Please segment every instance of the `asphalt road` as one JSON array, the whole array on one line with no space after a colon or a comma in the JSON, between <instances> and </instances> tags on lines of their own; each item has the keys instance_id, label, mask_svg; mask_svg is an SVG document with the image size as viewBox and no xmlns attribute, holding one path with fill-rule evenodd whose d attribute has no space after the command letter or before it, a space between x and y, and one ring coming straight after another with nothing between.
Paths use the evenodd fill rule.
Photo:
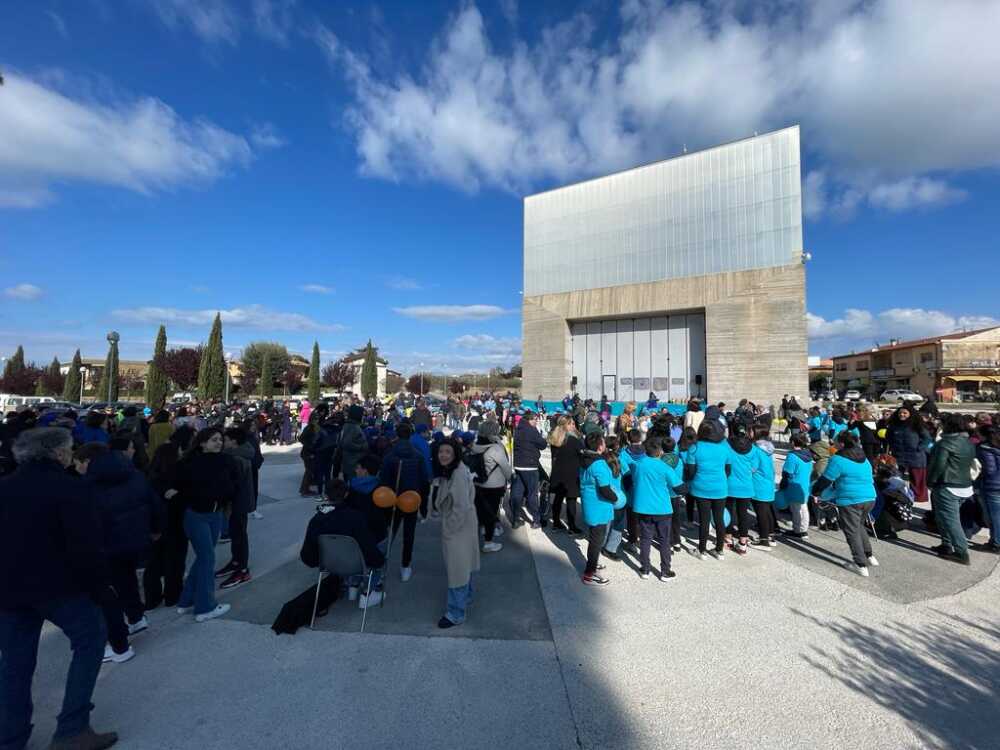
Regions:
<instances>
[{"instance_id":1,"label":"asphalt road","mask_svg":"<svg viewBox=\"0 0 1000 750\"><path fill-rule=\"evenodd\" d=\"M120 731L122 748L503 748L828 748L923 748L995 750L1000 702L1000 579L994 558L977 553L970 569L939 561L925 552L936 540L917 531L904 532L902 544L876 546L882 564L867 581L838 568L847 548L839 535L814 533L807 544L784 544L774 551L703 562L682 552L673 563L677 578L667 583L637 577L634 558L607 566L612 585L597 590L580 584L584 542L538 530L507 535L503 552L484 556L482 581L468 623L441 634L433 626L445 603L436 521L420 524L412 581L398 580L398 556L390 566L386 607L371 611L364 635L353 603L338 600L316 630L277 637L268 626L285 599L311 583L313 574L297 562L299 544L314 503L297 497L299 467L292 447L270 452L262 478L262 519L251 523L253 583L220 596L234 605L230 616L202 624L163 608L150 613L151 629L132 640L139 656L127 663L103 668L95 695L94 727ZM36 726L31 748L44 748L54 727L68 658L67 640L49 628L43 636L35 684Z\"/></svg>"}]
</instances>

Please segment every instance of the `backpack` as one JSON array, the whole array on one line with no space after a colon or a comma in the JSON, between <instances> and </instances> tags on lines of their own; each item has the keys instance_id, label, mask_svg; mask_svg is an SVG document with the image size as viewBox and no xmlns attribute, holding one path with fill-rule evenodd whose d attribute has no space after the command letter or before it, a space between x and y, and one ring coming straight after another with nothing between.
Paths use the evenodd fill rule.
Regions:
<instances>
[{"instance_id":1,"label":"backpack","mask_svg":"<svg viewBox=\"0 0 1000 750\"><path fill-rule=\"evenodd\" d=\"M486 469L485 456L486 451L476 452L471 450L463 454L462 459L472 475L475 484L482 484L487 481L492 472Z\"/></svg>"}]
</instances>

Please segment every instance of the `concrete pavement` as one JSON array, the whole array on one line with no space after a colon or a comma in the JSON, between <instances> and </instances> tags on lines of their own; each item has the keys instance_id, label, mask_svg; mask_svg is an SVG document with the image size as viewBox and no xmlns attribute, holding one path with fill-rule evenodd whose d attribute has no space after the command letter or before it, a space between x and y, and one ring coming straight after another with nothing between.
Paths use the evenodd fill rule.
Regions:
<instances>
[{"instance_id":1,"label":"concrete pavement","mask_svg":"<svg viewBox=\"0 0 1000 750\"><path fill-rule=\"evenodd\" d=\"M262 477L263 519L250 523L254 582L220 596L234 605L230 616L201 625L164 608L150 613L152 629L134 638L137 659L103 668L95 696L94 726L119 730L124 748L310 748L441 747L728 748L737 743L760 748L996 748L999 699L993 686L1000 678L1000 581L995 558L975 553L971 570L940 561L919 550L937 542L918 531L904 532L902 544L878 544L882 565L866 580L838 569L847 548L841 535L813 532L808 547L797 543L720 562L679 554L673 565L679 576L668 583L638 579L632 560L607 566L613 584L600 590L579 584L585 542L564 535L520 529L499 554L483 556L483 576L469 623L441 634L433 628L444 601L435 521L418 526L414 579L403 585L392 565L386 607L371 613L363 636L356 607L338 600L316 630L278 637L268 628L283 601L313 582L313 574L296 561L303 531L316 503L297 497L299 463L271 452ZM35 682L36 726L32 747L44 747L53 728L68 660L67 644L61 633L45 630Z\"/></svg>"}]
</instances>

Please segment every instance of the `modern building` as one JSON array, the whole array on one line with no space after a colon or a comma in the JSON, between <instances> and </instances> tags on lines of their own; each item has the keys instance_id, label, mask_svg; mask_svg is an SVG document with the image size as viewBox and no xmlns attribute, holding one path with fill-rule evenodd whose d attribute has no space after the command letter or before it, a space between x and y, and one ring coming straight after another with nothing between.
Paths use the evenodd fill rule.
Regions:
<instances>
[{"instance_id":1,"label":"modern building","mask_svg":"<svg viewBox=\"0 0 1000 750\"><path fill-rule=\"evenodd\" d=\"M961 400L966 394L997 393L1000 388L1000 326L976 330L956 332L939 336L909 341L891 340L888 345L834 357L834 386L839 392L849 388L857 388L870 397L876 397L889 388L907 388L925 396L934 396L939 401Z\"/></svg>"},{"instance_id":2,"label":"modern building","mask_svg":"<svg viewBox=\"0 0 1000 750\"><path fill-rule=\"evenodd\" d=\"M652 391L660 400L684 400L693 396L732 403L745 396L759 403L779 403L783 393L807 395L807 344L802 232L799 128L792 127L530 196L524 198L523 393L556 399L573 390L588 399L645 400Z\"/></svg>"}]
</instances>

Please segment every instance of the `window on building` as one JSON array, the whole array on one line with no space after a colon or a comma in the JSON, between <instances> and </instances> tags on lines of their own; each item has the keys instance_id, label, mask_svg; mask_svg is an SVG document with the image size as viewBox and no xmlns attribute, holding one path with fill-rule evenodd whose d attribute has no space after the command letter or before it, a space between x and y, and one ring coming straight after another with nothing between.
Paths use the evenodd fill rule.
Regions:
<instances>
[{"instance_id":1,"label":"window on building","mask_svg":"<svg viewBox=\"0 0 1000 750\"><path fill-rule=\"evenodd\" d=\"M865 371L869 370L869 363L866 361L859 361L855 363L855 371Z\"/></svg>"},{"instance_id":2,"label":"window on building","mask_svg":"<svg viewBox=\"0 0 1000 750\"><path fill-rule=\"evenodd\" d=\"M848 364L845 362L838 362L835 366L836 371L848 371Z\"/></svg>"},{"instance_id":3,"label":"window on building","mask_svg":"<svg viewBox=\"0 0 1000 750\"><path fill-rule=\"evenodd\" d=\"M934 352L922 352L920 355L920 363L927 363L935 361L935 356Z\"/></svg>"}]
</instances>

